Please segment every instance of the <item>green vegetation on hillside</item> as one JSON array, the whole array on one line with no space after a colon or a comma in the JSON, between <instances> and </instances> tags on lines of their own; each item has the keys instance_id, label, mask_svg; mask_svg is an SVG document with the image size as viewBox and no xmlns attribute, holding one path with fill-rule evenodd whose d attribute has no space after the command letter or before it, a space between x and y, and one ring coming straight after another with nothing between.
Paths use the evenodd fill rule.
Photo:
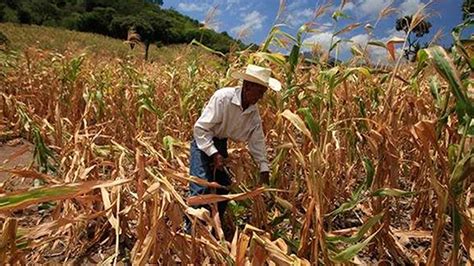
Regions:
<instances>
[{"instance_id":1,"label":"green vegetation on hillside","mask_svg":"<svg viewBox=\"0 0 474 266\"><path fill-rule=\"evenodd\" d=\"M72 30L96 33L126 40L128 31L132 28L139 34L147 50L151 44L164 45L180 43L190 43L194 38L212 49L227 53L232 45L242 46L242 43L234 40L226 33L218 33L205 27L197 21L181 14L177 11L160 8L161 1L121 0L116 1L94 0L0 0L0 22L9 22L27 24L32 24L66 28Z\"/></svg>"},{"instance_id":2,"label":"green vegetation on hillside","mask_svg":"<svg viewBox=\"0 0 474 266\"><path fill-rule=\"evenodd\" d=\"M131 49L124 41L98 34L71 31L65 29L33 25L22 25L10 23L0 23L0 49L8 47L8 53L12 53L30 50L41 50L47 53L51 52L62 54L84 54L90 56L103 58L105 60L112 60L119 59L123 60L142 61L144 52L140 49ZM173 62L178 57L185 53L191 52L189 56L195 56L203 48L181 44L174 44L160 47L152 46L149 53L149 61L166 64ZM220 59L207 53L207 61L219 63Z\"/></svg>"}]
</instances>

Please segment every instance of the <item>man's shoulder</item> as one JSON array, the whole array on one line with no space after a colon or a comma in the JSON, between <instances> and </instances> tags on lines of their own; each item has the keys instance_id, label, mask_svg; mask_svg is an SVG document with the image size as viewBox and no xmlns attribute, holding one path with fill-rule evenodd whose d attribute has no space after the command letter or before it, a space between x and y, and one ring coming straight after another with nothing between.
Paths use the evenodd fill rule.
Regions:
<instances>
[{"instance_id":1,"label":"man's shoulder","mask_svg":"<svg viewBox=\"0 0 474 266\"><path fill-rule=\"evenodd\" d=\"M216 92L215 90L214 96L218 98L219 99L232 99L232 98L235 94L236 87L225 87L220 89L219 88Z\"/></svg>"}]
</instances>

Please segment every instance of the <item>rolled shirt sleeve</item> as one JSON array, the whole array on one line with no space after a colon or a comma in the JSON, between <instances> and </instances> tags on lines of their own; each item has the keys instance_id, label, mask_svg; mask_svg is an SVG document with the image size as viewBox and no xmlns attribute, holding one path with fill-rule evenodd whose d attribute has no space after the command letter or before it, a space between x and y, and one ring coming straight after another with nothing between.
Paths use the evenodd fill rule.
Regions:
<instances>
[{"instance_id":1,"label":"rolled shirt sleeve","mask_svg":"<svg viewBox=\"0 0 474 266\"><path fill-rule=\"evenodd\" d=\"M204 109L200 117L195 124L193 132L198 148L204 152L209 156L211 156L218 151L214 145L213 140L214 134L211 129L217 124L222 122L223 114L223 106L222 100L215 95L213 95Z\"/></svg>"},{"instance_id":2,"label":"rolled shirt sleeve","mask_svg":"<svg viewBox=\"0 0 474 266\"><path fill-rule=\"evenodd\" d=\"M257 164L258 164L260 168L260 172L268 172L270 168L269 167L269 161L268 163L266 148L264 135L261 122L260 122L257 127L253 130L248 141L248 147L250 152Z\"/></svg>"}]
</instances>

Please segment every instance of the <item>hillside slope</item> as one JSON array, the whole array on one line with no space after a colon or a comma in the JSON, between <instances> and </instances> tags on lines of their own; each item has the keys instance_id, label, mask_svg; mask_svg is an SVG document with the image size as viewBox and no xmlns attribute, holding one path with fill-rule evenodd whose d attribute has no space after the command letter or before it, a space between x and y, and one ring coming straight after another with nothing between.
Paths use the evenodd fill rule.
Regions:
<instances>
[{"instance_id":1,"label":"hillside slope","mask_svg":"<svg viewBox=\"0 0 474 266\"><path fill-rule=\"evenodd\" d=\"M153 44L163 45L188 43L195 39L216 50L227 53L232 45L243 45L224 32L218 33L198 21L171 9L162 9L160 5L161 1L125 0L110 1L98 0L75 1L71 0L54 1L32 0L18 0L16 1L0 1L0 22L8 22L24 24L40 25L65 28L76 31L97 33L121 39L126 39L129 30L134 29L141 37L146 46Z\"/></svg>"},{"instance_id":2,"label":"hillside slope","mask_svg":"<svg viewBox=\"0 0 474 266\"><path fill-rule=\"evenodd\" d=\"M144 52L143 45L136 46L133 50L122 40L117 39L98 34L80 32L57 28L43 26L6 23L0 23L0 31L9 39L8 46L11 50L23 51L28 48L34 48L62 53L67 52L92 54L112 58L129 58L138 60L142 60ZM149 52L149 57L150 61L160 61L165 63L173 61L178 55L182 54L182 49L190 49L194 50L198 48L183 44L172 45L160 47L152 46Z\"/></svg>"}]
</instances>

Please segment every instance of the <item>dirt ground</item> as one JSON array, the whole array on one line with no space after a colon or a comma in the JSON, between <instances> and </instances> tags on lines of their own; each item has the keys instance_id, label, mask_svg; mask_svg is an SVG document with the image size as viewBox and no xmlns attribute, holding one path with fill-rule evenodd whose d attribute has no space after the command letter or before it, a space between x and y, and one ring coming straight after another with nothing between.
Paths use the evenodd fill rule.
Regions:
<instances>
[{"instance_id":1,"label":"dirt ground","mask_svg":"<svg viewBox=\"0 0 474 266\"><path fill-rule=\"evenodd\" d=\"M34 145L25 140L20 138L16 138L8 141L4 143L0 142L0 186L4 191L9 190L8 187L19 184L25 185L30 182L22 182L22 180L15 180L15 177L11 178L11 174L1 171L1 169L23 168L28 167L33 163L33 159ZM7 182L8 184L4 183Z\"/></svg>"}]
</instances>

